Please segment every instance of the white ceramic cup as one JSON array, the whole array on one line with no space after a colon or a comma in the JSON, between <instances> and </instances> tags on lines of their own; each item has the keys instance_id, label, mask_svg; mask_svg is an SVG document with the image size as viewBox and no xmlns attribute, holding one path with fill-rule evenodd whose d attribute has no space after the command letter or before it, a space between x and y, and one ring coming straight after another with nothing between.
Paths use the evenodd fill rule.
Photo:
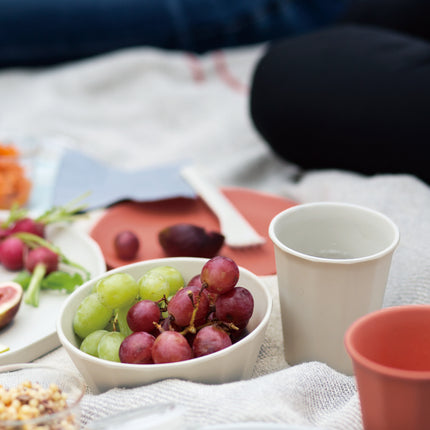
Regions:
<instances>
[{"instance_id":1,"label":"white ceramic cup","mask_svg":"<svg viewBox=\"0 0 430 430\"><path fill-rule=\"evenodd\" d=\"M344 336L348 327L360 316L381 308L383 300L393 253L399 243L399 229L388 217L371 209L351 204L331 202L318 202L294 206L275 216L269 225L269 235L274 245L281 310L285 357L289 365L310 361L320 361L345 374L353 375L352 363L344 347Z\"/></svg>"}]
</instances>

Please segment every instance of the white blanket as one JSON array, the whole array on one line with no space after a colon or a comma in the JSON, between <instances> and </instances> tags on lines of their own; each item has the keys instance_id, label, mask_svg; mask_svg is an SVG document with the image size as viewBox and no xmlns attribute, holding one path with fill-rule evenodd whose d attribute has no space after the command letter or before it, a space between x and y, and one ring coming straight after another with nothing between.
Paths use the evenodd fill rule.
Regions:
<instances>
[{"instance_id":1,"label":"white blanket","mask_svg":"<svg viewBox=\"0 0 430 430\"><path fill-rule=\"evenodd\" d=\"M386 306L410 303L428 303L430 298L430 188L413 177L404 175L365 177L348 172L326 171L307 173L297 185L290 180L298 169L274 156L253 129L249 119L247 92L254 64L264 48L258 47L215 53L198 58L179 53L169 53L148 49L133 49L63 66L39 70L7 70L0 73L0 132L46 137L66 136L70 145L112 165L133 168L188 158L205 167L220 185L238 185L284 195L301 202L322 200L343 201L365 205L383 212L398 224L401 232L401 243L394 256L385 301ZM86 394L83 403L83 423L130 407L172 401L184 407L186 421L192 427L218 423L254 421L309 425L327 429L358 430L362 428L359 405L354 379L338 373L321 363L314 362L290 367L283 360L280 321L275 276L264 279L273 295L276 307L255 370L253 379L224 385L205 385L182 381L168 380L132 390L113 390L100 395ZM60 365L76 370L63 349L59 348L38 361Z\"/></svg>"}]
</instances>

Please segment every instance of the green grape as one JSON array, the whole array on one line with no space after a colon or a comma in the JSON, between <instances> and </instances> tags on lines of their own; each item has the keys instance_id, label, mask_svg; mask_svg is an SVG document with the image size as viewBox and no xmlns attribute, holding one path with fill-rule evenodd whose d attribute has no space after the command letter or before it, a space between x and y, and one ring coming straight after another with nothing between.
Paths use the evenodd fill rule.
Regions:
<instances>
[{"instance_id":1,"label":"green grape","mask_svg":"<svg viewBox=\"0 0 430 430\"><path fill-rule=\"evenodd\" d=\"M131 304L136 298L139 292L139 288L137 283L131 275L124 273L116 273L108 276L97 283L96 288L97 294L101 303L103 303L107 308L113 309L125 306Z\"/></svg>"},{"instance_id":2,"label":"green grape","mask_svg":"<svg viewBox=\"0 0 430 430\"><path fill-rule=\"evenodd\" d=\"M169 291L169 296L173 296L180 288L184 287L185 282L181 273L176 269L170 266L160 266L150 270L151 273L157 273L165 278L169 285L170 290Z\"/></svg>"},{"instance_id":3,"label":"green grape","mask_svg":"<svg viewBox=\"0 0 430 430\"><path fill-rule=\"evenodd\" d=\"M98 357L98 345L101 339L104 335L108 333L108 331L106 330L96 330L85 337L85 338L82 342L80 348L80 350L88 354Z\"/></svg>"},{"instance_id":4,"label":"green grape","mask_svg":"<svg viewBox=\"0 0 430 430\"><path fill-rule=\"evenodd\" d=\"M119 332L109 332L103 336L100 340L97 349L98 357L105 360L117 362L120 362L119 353L119 349L121 344L125 337L124 335Z\"/></svg>"},{"instance_id":5,"label":"green grape","mask_svg":"<svg viewBox=\"0 0 430 430\"><path fill-rule=\"evenodd\" d=\"M148 300L157 301L161 300L164 296L169 297L170 292L170 288L169 284L165 278L159 274L148 271L141 277L138 281L140 296L142 300Z\"/></svg>"},{"instance_id":6,"label":"green grape","mask_svg":"<svg viewBox=\"0 0 430 430\"><path fill-rule=\"evenodd\" d=\"M104 330L109 331L115 331L114 316L113 314L112 317L104 328Z\"/></svg>"},{"instance_id":7,"label":"green grape","mask_svg":"<svg viewBox=\"0 0 430 430\"><path fill-rule=\"evenodd\" d=\"M127 336L133 332L129 327L127 320L127 314L129 310L135 303L135 301L130 305L124 306L120 308L115 309L115 313L117 328L120 332L126 336Z\"/></svg>"},{"instance_id":8,"label":"green grape","mask_svg":"<svg viewBox=\"0 0 430 430\"><path fill-rule=\"evenodd\" d=\"M103 305L99 300L97 294L93 293L82 300L74 316L73 327L76 334L83 339L91 333L97 330L105 328L109 321L112 315L112 310Z\"/></svg>"}]
</instances>

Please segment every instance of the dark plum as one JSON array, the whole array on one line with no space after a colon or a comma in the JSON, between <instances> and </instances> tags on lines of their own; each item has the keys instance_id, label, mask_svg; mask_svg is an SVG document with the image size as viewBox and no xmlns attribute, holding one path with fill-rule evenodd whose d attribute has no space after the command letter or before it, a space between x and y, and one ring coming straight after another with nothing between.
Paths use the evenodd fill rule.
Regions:
<instances>
[{"instance_id":1,"label":"dark plum","mask_svg":"<svg viewBox=\"0 0 430 430\"><path fill-rule=\"evenodd\" d=\"M217 254L224 243L224 236L216 231L208 232L203 228L192 224L181 223L167 227L160 231L158 236L159 242L165 253L169 256L184 256L210 258Z\"/></svg>"}]
</instances>

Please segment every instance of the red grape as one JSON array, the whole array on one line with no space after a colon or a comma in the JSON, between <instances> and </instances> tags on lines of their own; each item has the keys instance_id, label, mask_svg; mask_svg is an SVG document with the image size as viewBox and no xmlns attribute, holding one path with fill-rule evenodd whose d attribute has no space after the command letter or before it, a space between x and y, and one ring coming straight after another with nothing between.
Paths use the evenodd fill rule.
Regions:
<instances>
[{"instance_id":1,"label":"red grape","mask_svg":"<svg viewBox=\"0 0 430 430\"><path fill-rule=\"evenodd\" d=\"M195 357L198 357L210 354L230 346L232 342L229 335L221 328L215 325L212 325L201 328L198 332L193 342L193 350Z\"/></svg>"},{"instance_id":2,"label":"red grape","mask_svg":"<svg viewBox=\"0 0 430 430\"><path fill-rule=\"evenodd\" d=\"M203 285L200 278L200 274L197 275L196 275L188 282L187 286L197 286L200 288L204 287L203 286ZM202 292L208 296L210 306L212 306L215 302L218 294L209 292L206 288Z\"/></svg>"},{"instance_id":3,"label":"red grape","mask_svg":"<svg viewBox=\"0 0 430 430\"><path fill-rule=\"evenodd\" d=\"M181 332L181 327L178 326L170 315L169 315L161 321L158 327L157 327L154 335L157 336L161 333L165 331L171 331L169 330Z\"/></svg>"},{"instance_id":4,"label":"red grape","mask_svg":"<svg viewBox=\"0 0 430 430\"><path fill-rule=\"evenodd\" d=\"M241 329L245 328L252 315L254 306L254 302L252 294L245 288L239 286L226 293L218 296L215 305L216 310L215 313L217 319L227 323L233 323L237 328Z\"/></svg>"},{"instance_id":5,"label":"red grape","mask_svg":"<svg viewBox=\"0 0 430 430\"><path fill-rule=\"evenodd\" d=\"M181 333L174 331L165 331L156 338L152 350L152 355L154 363L158 364L161 363L169 363L187 360L193 358L193 352L186 338Z\"/></svg>"},{"instance_id":6,"label":"red grape","mask_svg":"<svg viewBox=\"0 0 430 430\"><path fill-rule=\"evenodd\" d=\"M230 258L222 256L216 256L205 263L201 272L201 281L207 288L210 293L223 294L233 289L237 283L239 278L239 269L236 263Z\"/></svg>"},{"instance_id":7,"label":"red grape","mask_svg":"<svg viewBox=\"0 0 430 430\"><path fill-rule=\"evenodd\" d=\"M209 311L209 300L207 294L204 294L199 287L195 286L181 288L172 298L169 302L167 308L169 313L177 324L182 327L188 326L190 324L193 312L195 307L198 306L194 320L197 324L206 319Z\"/></svg>"},{"instance_id":8,"label":"red grape","mask_svg":"<svg viewBox=\"0 0 430 430\"><path fill-rule=\"evenodd\" d=\"M201 288L202 287L202 283L200 278L200 274L198 274L196 275L190 279L187 285L188 286L197 286Z\"/></svg>"},{"instance_id":9,"label":"red grape","mask_svg":"<svg viewBox=\"0 0 430 430\"><path fill-rule=\"evenodd\" d=\"M141 300L133 305L129 310L127 314L127 322L129 327L132 331L137 332L143 331L148 333L153 331L155 326L154 323L158 323L161 317L161 313L157 303L150 300Z\"/></svg>"},{"instance_id":10,"label":"red grape","mask_svg":"<svg viewBox=\"0 0 430 430\"><path fill-rule=\"evenodd\" d=\"M245 326L245 328L237 330L231 330L230 333L230 337L232 341L232 343L235 343L239 341L248 335L248 330Z\"/></svg>"},{"instance_id":11,"label":"red grape","mask_svg":"<svg viewBox=\"0 0 430 430\"><path fill-rule=\"evenodd\" d=\"M135 332L126 337L122 342L119 349L119 358L122 363L143 364L153 364L152 354L152 350L155 339L155 337L150 334L146 332Z\"/></svg>"},{"instance_id":12,"label":"red grape","mask_svg":"<svg viewBox=\"0 0 430 430\"><path fill-rule=\"evenodd\" d=\"M114 248L116 252L118 257L123 260L131 260L135 258L139 249L140 244L137 236L133 232L129 231L122 231L117 234L114 239Z\"/></svg>"}]
</instances>

